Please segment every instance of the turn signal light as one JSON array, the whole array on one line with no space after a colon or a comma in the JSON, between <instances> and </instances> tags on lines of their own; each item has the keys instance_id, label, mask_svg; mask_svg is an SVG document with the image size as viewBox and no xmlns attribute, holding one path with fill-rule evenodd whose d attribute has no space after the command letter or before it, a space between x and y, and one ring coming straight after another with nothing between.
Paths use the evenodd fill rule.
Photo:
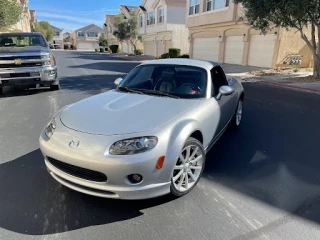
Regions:
<instances>
[{"instance_id":1,"label":"turn signal light","mask_svg":"<svg viewBox=\"0 0 320 240\"><path fill-rule=\"evenodd\" d=\"M156 168L159 169L161 169L163 166L165 160L165 156L160 156L157 162Z\"/></svg>"}]
</instances>

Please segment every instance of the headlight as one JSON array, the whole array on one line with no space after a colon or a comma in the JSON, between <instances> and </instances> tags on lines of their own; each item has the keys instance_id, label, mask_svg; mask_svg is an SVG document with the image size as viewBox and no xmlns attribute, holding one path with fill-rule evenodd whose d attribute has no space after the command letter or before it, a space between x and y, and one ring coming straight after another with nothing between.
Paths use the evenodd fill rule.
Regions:
<instances>
[{"instance_id":1,"label":"headlight","mask_svg":"<svg viewBox=\"0 0 320 240\"><path fill-rule=\"evenodd\" d=\"M52 136L56 128L55 120L53 118L48 124L45 129L45 133L48 138L50 139Z\"/></svg>"},{"instance_id":2,"label":"headlight","mask_svg":"<svg viewBox=\"0 0 320 240\"><path fill-rule=\"evenodd\" d=\"M152 149L157 145L158 141L157 137L141 137L139 138L135 138L123 140L117 142L112 145L109 150L110 154L115 155L131 155L141 153L148 151Z\"/></svg>"}]
</instances>

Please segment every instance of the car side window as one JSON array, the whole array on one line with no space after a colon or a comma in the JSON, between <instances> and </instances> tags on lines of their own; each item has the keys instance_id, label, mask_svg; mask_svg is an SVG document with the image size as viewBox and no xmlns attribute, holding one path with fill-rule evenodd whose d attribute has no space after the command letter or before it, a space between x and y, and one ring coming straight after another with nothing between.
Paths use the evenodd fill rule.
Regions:
<instances>
[{"instance_id":1,"label":"car side window","mask_svg":"<svg viewBox=\"0 0 320 240\"><path fill-rule=\"evenodd\" d=\"M219 66L218 66L211 69L211 75L213 88L212 89L212 96L214 96L218 95L220 87L228 84L226 77L221 67Z\"/></svg>"},{"instance_id":2,"label":"car side window","mask_svg":"<svg viewBox=\"0 0 320 240\"><path fill-rule=\"evenodd\" d=\"M128 86L128 87L137 85L151 80L151 76L154 70L154 67L150 66L152 67L149 67L141 68L139 72L138 71L134 77L133 77Z\"/></svg>"}]
</instances>

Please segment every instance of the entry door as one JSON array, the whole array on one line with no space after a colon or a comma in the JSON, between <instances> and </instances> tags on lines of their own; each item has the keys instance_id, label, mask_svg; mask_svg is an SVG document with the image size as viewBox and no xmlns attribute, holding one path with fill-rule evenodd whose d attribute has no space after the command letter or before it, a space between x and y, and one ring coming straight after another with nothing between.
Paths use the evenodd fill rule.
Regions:
<instances>
[{"instance_id":1,"label":"entry door","mask_svg":"<svg viewBox=\"0 0 320 240\"><path fill-rule=\"evenodd\" d=\"M225 75L221 67L214 67L211 71L211 76L212 80L213 88L212 96L216 99L214 99L218 103L220 110L220 117L215 136L217 136L224 128L228 123L235 112L233 101L233 95L226 96L222 96L219 100L215 98L219 93L219 91L220 87L225 85L227 86L229 85Z\"/></svg>"}]
</instances>

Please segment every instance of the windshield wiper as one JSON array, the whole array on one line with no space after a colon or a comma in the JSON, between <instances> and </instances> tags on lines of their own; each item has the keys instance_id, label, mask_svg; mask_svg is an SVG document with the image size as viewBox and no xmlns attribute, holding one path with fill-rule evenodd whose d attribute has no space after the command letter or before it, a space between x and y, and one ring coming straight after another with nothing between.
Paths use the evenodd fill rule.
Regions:
<instances>
[{"instance_id":1,"label":"windshield wiper","mask_svg":"<svg viewBox=\"0 0 320 240\"><path fill-rule=\"evenodd\" d=\"M179 99L181 97L179 97L175 95L159 91L155 90L143 90L140 92L147 94L161 96L165 96L167 97Z\"/></svg>"},{"instance_id":2,"label":"windshield wiper","mask_svg":"<svg viewBox=\"0 0 320 240\"><path fill-rule=\"evenodd\" d=\"M116 89L122 91L127 92L140 94L143 94L143 92L137 90L126 88L128 87L119 87Z\"/></svg>"}]
</instances>

